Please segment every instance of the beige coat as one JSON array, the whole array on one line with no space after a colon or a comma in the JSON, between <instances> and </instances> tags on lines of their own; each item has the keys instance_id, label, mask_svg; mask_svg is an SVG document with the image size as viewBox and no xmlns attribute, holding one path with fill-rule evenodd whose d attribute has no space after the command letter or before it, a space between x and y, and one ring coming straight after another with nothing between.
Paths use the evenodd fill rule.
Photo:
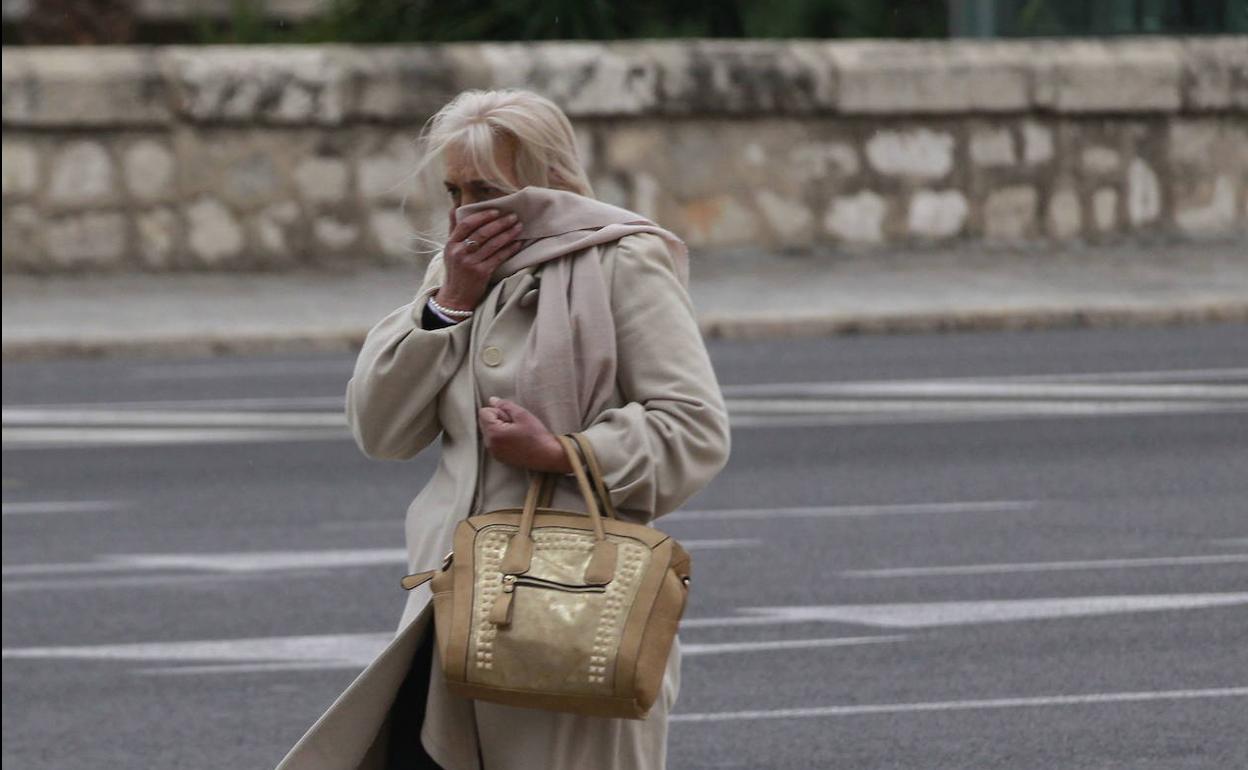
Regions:
<instances>
[{"instance_id":1,"label":"beige coat","mask_svg":"<svg viewBox=\"0 0 1248 770\"><path fill-rule=\"evenodd\" d=\"M527 487L527 473L489 457L478 438L477 407L490 397L514 398L514 369L536 309L541 267L526 268L496 284L471 320L439 331L420 328L423 303L444 279L440 255L434 258L415 300L387 315L367 335L346 392L346 414L357 443L370 458L408 460L441 436L441 457L433 477L407 509L405 530L410 572L436 567L451 548L453 527L465 515L519 505ZM600 248L617 334L618 372L614 402L583 430L600 458L610 492L618 508L668 513L704 486L723 468L730 448L726 409L686 292L675 275L663 241L653 234L632 234ZM460 700L447 692L435 657L422 740L426 748L445 770L478 770L478 736L485 770L660 770L665 766L667 718L679 691L679 644L673 646L661 696L645 721L601 719ZM278 770L353 770L376 767L384 753L388 710L431 617L428 585L409 593L396 638L337 699L283 760ZM585 510L573 483L558 489L553 507Z\"/></svg>"}]
</instances>

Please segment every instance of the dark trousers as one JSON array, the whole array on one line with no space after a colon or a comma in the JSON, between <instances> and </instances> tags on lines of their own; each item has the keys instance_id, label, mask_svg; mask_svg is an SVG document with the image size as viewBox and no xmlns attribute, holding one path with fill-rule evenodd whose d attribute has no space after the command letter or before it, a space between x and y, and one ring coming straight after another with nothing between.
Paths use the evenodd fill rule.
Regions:
<instances>
[{"instance_id":1,"label":"dark trousers","mask_svg":"<svg viewBox=\"0 0 1248 770\"><path fill-rule=\"evenodd\" d=\"M423 640L413 657L411 665L390 709L390 729L386 765L387 770L443 770L425 751L419 737L425 714L434 639L431 625L423 635Z\"/></svg>"}]
</instances>

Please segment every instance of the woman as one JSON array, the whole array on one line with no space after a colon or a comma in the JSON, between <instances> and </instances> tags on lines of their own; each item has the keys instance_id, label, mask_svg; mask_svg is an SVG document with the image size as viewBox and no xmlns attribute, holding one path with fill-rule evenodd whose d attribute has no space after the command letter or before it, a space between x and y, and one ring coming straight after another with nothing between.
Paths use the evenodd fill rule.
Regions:
<instances>
[{"instance_id":1,"label":"woman","mask_svg":"<svg viewBox=\"0 0 1248 770\"><path fill-rule=\"evenodd\" d=\"M450 548L453 528L465 516L521 504L532 472L571 472L555 435L582 431L598 455L611 496L621 510L650 512L640 521L672 511L714 477L728 459L729 433L725 407L686 293L686 247L677 237L635 213L596 201L579 160L570 122L554 103L528 91L464 92L433 117L422 138L425 162L442 158L452 210L446 247L433 258L414 300L386 316L367 334L345 395L348 421L362 452L377 459L410 459L440 436L442 457L432 478L409 506L405 525L410 572L435 567ZM446 770L629 770L665 767L667 716L679 690L680 647L674 643L660 696L646 721L604 719L470 701L448 694L431 637L432 616L428 586L410 592L396 638L334 703L283 760L279 770L440 767ZM551 504L558 509L585 510L574 483L562 483Z\"/></svg>"}]
</instances>

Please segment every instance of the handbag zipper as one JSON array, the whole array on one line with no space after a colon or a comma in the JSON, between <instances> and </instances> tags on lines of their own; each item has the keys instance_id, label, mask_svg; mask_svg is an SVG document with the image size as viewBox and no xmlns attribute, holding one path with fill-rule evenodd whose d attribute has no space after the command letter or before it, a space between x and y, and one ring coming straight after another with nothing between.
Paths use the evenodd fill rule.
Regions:
<instances>
[{"instance_id":1,"label":"handbag zipper","mask_svg":"<svg viewBox=\"0 0 1248 770\"><path fill-rule=\"evenodd\" d=\"M503 584L502 591L510 594L516 586L526 586L580 593L602 593L606 592L606 587L601 585L575 585L529 576L503 575L502 580Z\"/></svg>"},{"instance_id":2,"label":"handbag zipper","mask_svg":"<svg viewBox=\"0 0 1248 770\"><path fill-rule=\"evenodd\" d=\"M573 585L524 575L503 574L502 579L502 592L495 601L488 614L488 620L496 626L505 627L510 625L513 596L517 586L526 586L575 593L606 593L606 585Z\"/></svg>"}]
</instances>

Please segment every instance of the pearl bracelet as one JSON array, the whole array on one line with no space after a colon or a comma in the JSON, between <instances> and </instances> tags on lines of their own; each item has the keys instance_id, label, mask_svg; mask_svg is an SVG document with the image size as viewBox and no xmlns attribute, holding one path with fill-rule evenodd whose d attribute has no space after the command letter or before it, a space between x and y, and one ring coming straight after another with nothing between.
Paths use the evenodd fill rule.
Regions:
<instances>
[{"instance_id":1,"label":"pearl bracelet","mask_svg":"<svg viewBox=\"0 0 1248 770\"><path fill-rule=\"evenodd\" d=\"M431 294L427 301L431 308L444 316L448 316L454 318L466 318L470 317L474 314L474 310L455 310L444 307L437 303Z\"/></svg>"}]
</instances>

